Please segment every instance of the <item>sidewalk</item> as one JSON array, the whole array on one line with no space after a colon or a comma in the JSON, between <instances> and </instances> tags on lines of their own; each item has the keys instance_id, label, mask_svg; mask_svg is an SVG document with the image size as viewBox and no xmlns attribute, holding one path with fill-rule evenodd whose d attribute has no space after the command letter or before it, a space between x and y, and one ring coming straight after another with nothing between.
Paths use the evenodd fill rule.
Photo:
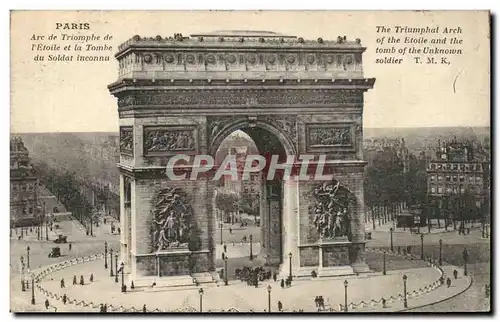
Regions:
<instances>
[{"instance_id":1,"label":"sidewalk","mask_svg":"<svg viewBox=\"0 0 500 322\"><path fill-rule=\"evenodd\" d=\"M390 295L386 296L386 305L385 309L380 303L382 299L378 300L379 304L372 306L368 306L361 308L355 308L349 307L349 310L355 312L404 312L409 310L423 307L444 301L454 297L466 291L472 285L472 276L463 277L463 269L453 266L443 266L444 278L450 277L452 279L452 283L450 287L447 287L446 284L442 285L427 293L420 295L407 291L407 298L408 308L404 307L403 297L399 296L395 299L389 299ZM453 277L453 271L455 269L459 272L459 276L456 281Z\"/></svg>"},{"instance_id":2,"label":"sidewalk","mask_svg":"<svg viewBox=\"0 0 500 322\"><path fill-rule=\"evenodd\" d=\"M242 312L252 310L260 312L267 307L267 286L272 285L272 311L277 311L277 300L281 301L287 310L302 309L308 312L317 311L314 301L315 296L322 295L325 299L326 304L335 309L343 302L344 292L343 282L347 279L349 283L349 300L355 302L382 297L388 292L397 294L398 290L402 289L402 275L406 274L409 279L408 285L410 290L417 289L434 282L439 278L440 274L436 269L429 267L399 271L390 271L385 276L379 273L360 276L340 277L325 279L297 280L293 284L291 288L281 288L279 282L267 281L260 283L257 288L248 286L244 283L237 281L231 281L229 286L224 286L220 284L204 284L203 306L205 310L221 311L233 307ZM120 292L121 276L118 283L109 275L109 270L104 270L102 259L96 261L73 265L51 274L41 281L41 286L52 294L66 295L79 303L83 300L88 306L91 301L94 305L102 303L112 304L114 307L141 308L146 302L149 310L157 308L162 311L166 311L192 307L197 308L199 304L198 288L194 287L156 289L152 287L145 289L128 290L125 294ZM83 274L86 284L73 286L71 282L74 275L78 278ZM61 289L59 283L62 277L66 282L66 289ZM73 306L72 311L80 311L83 304ZM94 282L90 284L88 280L91 271L94 275ZM51 300L59 309L62 305L61 301Z\"/></svg>"}]
</instances>

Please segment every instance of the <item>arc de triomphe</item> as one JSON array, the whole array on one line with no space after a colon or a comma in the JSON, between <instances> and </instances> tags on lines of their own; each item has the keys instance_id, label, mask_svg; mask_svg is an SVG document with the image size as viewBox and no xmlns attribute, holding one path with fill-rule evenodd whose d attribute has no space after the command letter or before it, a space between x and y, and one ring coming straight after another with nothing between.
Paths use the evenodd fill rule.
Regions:
<instances>
[{"instance_id":1,"label":"arc de triomphe","mask_svg":"<svg viewBox=\"0 0 500 322\"><path fill-rule=\"evenodd\" d=\"M362 121L364 92L372 88L376 79L363 77L362 55L365 50L359 39L352 41L340 36L335 40L310 40L268 32L223 31L183 37L180 33L170 37L159 36L148 38L135 36L121 45L115 56L119 63L119 78L108 88L118 101L120 139L121 259L135 284L173 275L178 279L195 277L200 281L208 281L215 268L215 218L212 204L215 182L209 179L175 181L167 179L166 168L169 159L180 153L190 155L206 154L214 156L223 139L236 130L242 130L252 137L260 151L283 156L310 154L325 155L329 161L325 167L335 178L330 181L294 179L282 182L265 182L262 187L261 199L262 255L269 265L279 266L283 275L305 276L314 271L320 276L342 275L369 271L365 261L363 178L364 161L362 151L363 128Z\"/></svg>"}]
</instances>

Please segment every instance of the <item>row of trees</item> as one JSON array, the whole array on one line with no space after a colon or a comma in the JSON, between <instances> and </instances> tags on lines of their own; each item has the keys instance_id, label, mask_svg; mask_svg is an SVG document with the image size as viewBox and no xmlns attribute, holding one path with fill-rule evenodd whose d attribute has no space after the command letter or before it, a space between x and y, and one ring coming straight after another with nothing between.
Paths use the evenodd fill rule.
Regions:
<instances>
[{"instance_id":1,"label":"row of trees","mask_svg":"<svg viewBox=\"0 0 500 322\"><path fill-rule=\"evenodd\" d=\"M81 183L76 178L76 174L73 172L69 172L62 170L57 170L42 162L38 162L33 166L41 183L54 194L57 199L71 212L74 218L84 225L90 222L94 223L97 221L99 214L93 207L92 203L83 195L81 188Z\"/></svg>"},{"instance_id":2,"label":"row of trees","mask_svg":"<svg viewBox=\"0 0 500 322\"><path fill-rule=\"evenodd\" d=\"M227 223L228 222L234 223L235 219L235 214L239 214L241 212L246 213L255 217L259 214L259 202L258 195L243 193L241 195L233 193L224 193L218 192L215 198L215 206L222 214L222 220Z\"/></svg>"}]
</instances>

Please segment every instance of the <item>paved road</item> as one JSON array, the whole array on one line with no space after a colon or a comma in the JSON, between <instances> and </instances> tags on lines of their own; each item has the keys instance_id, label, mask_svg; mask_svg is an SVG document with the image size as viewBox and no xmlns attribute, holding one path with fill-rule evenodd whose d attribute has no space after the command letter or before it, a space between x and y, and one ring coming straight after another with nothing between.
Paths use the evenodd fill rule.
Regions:
<instances>
[{"instance_id":1,"label":"paved road","mask_svg":"<svg viewBox=\"0 0 500 322\"><path fill-rule=\"evenodd\" d=\"M463 250L466 248L468 252L468 273L473 275L473 283L470 289L458 296L440 303L413 310L411 312L461 312L488 311L490 307L489 300L485 298L484 288L486 284L490 284L490 248L490 239L486 239L482 238L481 230L471 230L470 235L460 235L456 232L445 232L437 234L424 235L424 256L431 256L438 260L439 256L439 240L443 240L442 253L443 262L463 267L464 263L463 254ZM393 246L396 251L399 245L403 248L410 244L414 253L420 254L420 235L407 232L396 231L393 235ZM367 247L375 247L390 248L390 233L387 231L372 231L373 240L369 241Z\"/></svg>"},{"instance_id":2,"label":"paved road","mask_svg":"<svg viewBox=\"0 0 500 322\"><path fill-rule=\"evenodd\" d=\"M104 251L104 242L107 241L110 248L119 249L119 236L110 234L109 225L101 225L95 233L95 237L87 236L84 229L75 221L58 222L60 229L53 232L53 235L48 238L52 238L59 233L68 236L68 244L56 244L52 241L38 241L34 234L28 236L22 240L18 240L14 232L10 245L11 297L11 310L15 312L26 311L38 311L43 310L41 303L44 299L37 300L37 305L33 306L30 304L31 296L31 289L26 292L22 292L21 287L21 280L20 257L23 256L27 261L27 255L26 248L30 245L30 267L35 268L48 265L77 257L88 256ZM62 256L58 258L48 258L48 254L52 247L60 247ZM69 250L69 243L72 243L72 251ZM29 275L27 268L24 273Z\"/></svg>"}]
</instances>

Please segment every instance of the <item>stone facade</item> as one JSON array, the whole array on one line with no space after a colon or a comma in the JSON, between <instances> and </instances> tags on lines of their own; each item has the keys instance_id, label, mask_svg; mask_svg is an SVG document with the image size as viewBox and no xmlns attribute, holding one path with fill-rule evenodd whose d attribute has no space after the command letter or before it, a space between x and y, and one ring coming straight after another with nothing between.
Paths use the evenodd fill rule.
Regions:
<instances>
[{"instance_id":1,"label":"stone facade","mask_svg":"<svg viewBox=\"0 0 500 322\"><path fill-rule=\"evenodd\" d=\"M331 274L324 269L331 267L349 267L352 271L361 272L367 269L364 262L363 187L362 123L363 93L373 87L375 80L363 78L362 55L365 49L359 39L348 41L343 36L334 41L319 39L314 41L271 33L227 32L201 35L145 38L135 36L121 46L116 56L120 66L118 80L108 88L117 99L120 120L121 154L120 161L121 181L122 225L130 234L122 237L122 258L128 258L127 265L133 276L153 276L190 275L214 270L214 252L215 216L212 202L216 183L209 179L173 181L166 176L166 167L170 158L179 153L190 155L207 154L214 156L222 141L235 130L243 130L253 139L260 151L280 155L280 161L291 155L308 154L325 155L328 161L325 168L353 197L349 207L349 239L321 240L314 226L314 191L323 181L293 179L279 183L268 182L262 183L261 198L262 255L271 265L281 265L281 272L288 274L290 262L293 276L318 268L321 276ZM153 202L159 191L167 186L179 188L185 193L193 210L195 237L187 248L156 251L152 248ZM193 165L188 163L176 168L191 170Z\"/></svg>"}]
</instances>

